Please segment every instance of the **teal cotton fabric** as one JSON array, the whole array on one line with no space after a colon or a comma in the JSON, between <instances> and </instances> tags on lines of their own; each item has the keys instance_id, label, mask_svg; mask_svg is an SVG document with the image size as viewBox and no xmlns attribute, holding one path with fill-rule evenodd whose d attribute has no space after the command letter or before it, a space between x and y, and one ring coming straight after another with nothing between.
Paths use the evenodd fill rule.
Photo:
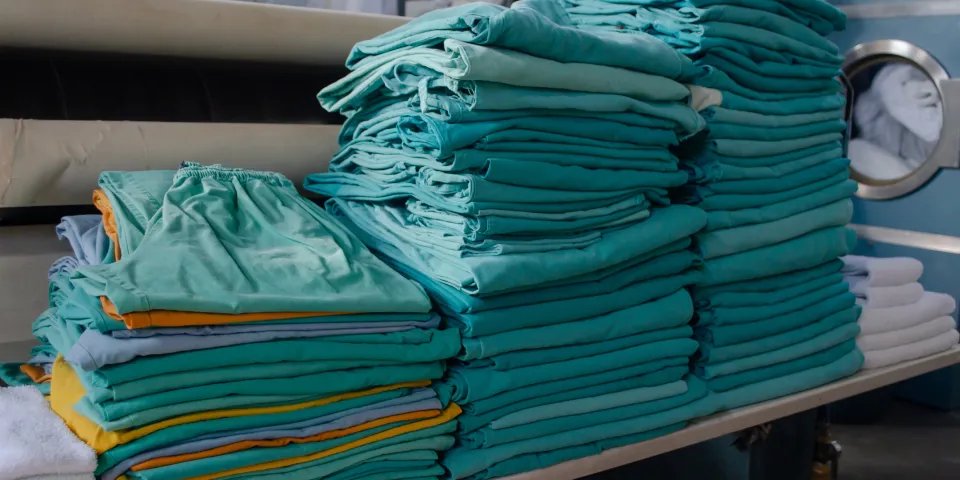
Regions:
<instances>
[{"instance_id":1,"label":"teal cotton fabric","mask_svg":"<svg viewBox=\"0 0 960 480\"><path fill-rule=\"evenodd\" d=\"M708 388L716 392L724 392L739 387L764 381L824 366L839 360L857 349L855 340L848 340L834 346L798 359L732 374L724 375L707 381Z\"/></svg>"},{"instance_id":2,"label":"teal cotton fabric","mask_svg":"<svg viewBox=\"0 0 960 480\"><path fill-rule=\"evenodd\" d=\"M741 281L706 287L697 287L692 290L692 295L697 305L704 301L708 301L712 296L724 293L765 293L814 281L825 276L840 272L843 262L838 259L831 259L817 265L803 269L798 269L759 278L753 278Z\"/></svg>"},{"instance_id":3,"label":"teal cotton fabric","mask_svg":"<svg viewBox=\"0 0 960 480\"><path fill-rule=\"evenodd\" d=\"M847 199L855 193L858 187L856 182L852 180L843 180L842 182L828 186L818 192L779 202L758 207L731 211L711 211L707 213L707 225L706 230L715 230L775 221L835 202Z\"/></svg>"},{"instance_id":4,"label":"teal cotton fabric","mask_svg":"<svg viewBox=\"0 0 960 480\"><path fill-rule=\"evenodd\" d=\"M114 216L117 230L120 252L125 255L133 253L139 246L154 216L161 209L165 195L173 184L176 171L158 170L132 172L101 172L98 183L109 199Z\"/></svg>"},{"instance_id":5,"label":"teal cotton fabric","mask_svg":"<svg viewBox=\"0 0 960 480\"><path fill-rule=\"evenodd\" d=\"M156 309L231 314L257 312L351 312L361 305L368 312L428 312L430 303L421 288L395 273L369 253L360 241L312 203L300 197L293 185L280 175L187 164L177 172L159 213L155 215L138 248L114 264L82 267L75 272L72 282L91 296L106 296L115 304L120 314ZM263 262L264 255L270 255L271 261ZM382 291L394 292L387 298Z\"/></svg>"},{"instance_id":6,"label":"teal cotton fabric","mask_svg":"<svg viewBox=\"0 0 960 480\"><path fill-rule=\"evenodd\" d=\"M849 286L843 281L835 281L826 285L807 292L799 293L793 293L791 297L786 298L778 302L771 302L758 305L741 305L728 307L716 306L698 311L698 325L714 325L719 326L748 323L757 321L804 309L810 305L822 302L849 291Z\"/></svg>"},{"instance_id":7,"label":"teal cotton fabric","mask_svg":"<svg viewBox=\"0 0 960 480\"><path fill-rule=\"evenodd\" d=\"M822 289L843 282L843 275L838 272L830 272L829 269L823 269L824 275L815 277L808 280L800 278L797 283L786 284L777 288L766 289L761 292L735 290L710 292L698 291L696 295L697 299L695 305L701 313L701 318L704 312L715 312L711 315L716 315L717 309L723 308L750 307L770 305L788 301L798 296Z\"/></svg>"}]
</instances>

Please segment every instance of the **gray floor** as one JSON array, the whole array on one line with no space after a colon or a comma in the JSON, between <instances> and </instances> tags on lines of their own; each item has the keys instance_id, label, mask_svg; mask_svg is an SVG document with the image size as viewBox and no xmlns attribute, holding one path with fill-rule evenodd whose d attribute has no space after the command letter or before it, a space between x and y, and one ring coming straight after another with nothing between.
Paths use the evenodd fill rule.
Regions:
<instances>
[{"instance_id":1,"label":"gray floor","mask_svg":"<svg viewBox=\"0 0 960 480\"><path fill-rule=\"evenodd\" d=\"M897 402L882 421L871 425L835 425L831 431L843 448L839 479L844 480L955 480L960 478L960 413L947 413L904 402Z\"/></svg>"}]
</instances>

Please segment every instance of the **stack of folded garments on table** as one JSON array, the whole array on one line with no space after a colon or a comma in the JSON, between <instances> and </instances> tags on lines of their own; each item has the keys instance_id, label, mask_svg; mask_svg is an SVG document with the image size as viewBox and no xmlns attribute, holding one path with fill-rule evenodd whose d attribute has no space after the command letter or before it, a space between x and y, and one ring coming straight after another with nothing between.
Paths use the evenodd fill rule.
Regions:
<instances>
[{"instance_id":1,"label":"stack of folded garments on table","mask_svg":"<svg viewBox=\"0 0 960 480\"><path fill-rule=\"evenodd\" d=\"M62 240L68 240L74 255L62 257L55 261L48 271L48 277L50 281L49 300L51 309L58 308L65 296L62 287L67 286L69 277L79 265L95 265L112 262L114 258L112 243L104 231L100 215L65 216L55 230L58 237ZM0 365L0 380L11 386L27 385L37 387L45 396L50 394L50 380L54 361L59 353L46 339L41 337L39 346L33 348L27 363L10 363Z\"/></svg>"},{"instance_id":2,"label":"stack of folded garments on table","mask_svg":"<svg viewBox=\"0 0 960 480\"><path fill-rule=\"evenodd\" d=\"M117 261L78 267L69 278L54 282L57 304L35 322L34 333L60 353L53 367L50 406L98 455L96 472L100 479L259 478L356 478L378 473L425 477L439 476L438 452L451 447L459 408L430 387L443 376L446 361L461 348L457 329L442 330L423 289L389 268L318 206L300 196L290 181L278 174L185 164L179 171L103 172L94 202L102 210L104 231L111 238Z\"/></svg>"},{"instance_id":3,"label":"stack of folded garments on table","mask_svg":"<svg viewBox=\"0 0 960 480\"><path fill-rule=\"evenodd\" d=\"M442 459L452 478L492 478L530 470L676 431L691 418L713 412L716 406L703 381L687 375L689 357L698 347L688 323L694 309L685 287L701 279L698 256L689 250L692 234L703 228L705 213L696 207L669 205L667 189L685 184L686 175L668 148L701 129L703 122L691 104L691 90L680 83L698 75L691 61L653 37L594 34L573 28L559 4L550 0L517 2L510 9L483 3L432 12L380 37L357 44L346 63L353 73L319 93L321 104L347 116L341 137L342 145L327 174L309 175L305 188L332 198L326 207L393 267L424 285L448 324L461 330L463 347L440 390L462 406L457 446Z\"/></svg>"},{"instance_id":4,"label":"stack of folded garments on table","mask_svg":"<svg viewBox=\"0 0 960 480\"><path fill-rule=\"evenodd\" d=\"M877 368L923 357L947 350L955 346L960 338L953 315L956 308L955 298L945 294L925 291L918 281L923 273L923 263L910 257L876 258L850 255L842 258L844 265L842 271L852 293L857 296L857 303L864 308L858 321L862 332L856 342L865 355L864 368Z\"/></svg>"},{"instance_id":5,"label":"stack of folded garments on table","mask_svg":"<svg viewBox=\"0 0 960 480\"><path fill-rule=\"evenodd\" d=\"M691 182L674 193L673 200L698 206L707 212L707 227L695 237L697 251L704 256L704 277L693 290L697 317L695 329L702 346L693 370L722 398L724 407L731 408L810 388L855 373L864 361L854 342L858 332L855 299L842 282L838 257L849 252L855 242L855 233L844 226L852 216L850 197L857 187L848 177L848 161L842 153L844 98L837 77L843 59L836 46L821 36L844 26L844 14L821 0L684 0L680 1L644 0L565 0L569 14L585 31L617 31L627 36L640 32L659 37L709 71L694 83L721 91L720 106L711 106L701 113L708 122L705 134L680 146L681 163L691 172Z\"/></svg>"}]
</instances>

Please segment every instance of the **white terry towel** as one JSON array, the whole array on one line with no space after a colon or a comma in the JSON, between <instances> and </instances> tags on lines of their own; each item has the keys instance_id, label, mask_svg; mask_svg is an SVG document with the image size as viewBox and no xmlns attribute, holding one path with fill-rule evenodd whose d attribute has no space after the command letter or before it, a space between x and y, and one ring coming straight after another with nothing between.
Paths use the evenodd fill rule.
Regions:
<instances>
[{"instance_id":1,"label":"white terry towel","mask_svg":"<svg viewBox=\"0 0 960 480\"><path fill-rule=\"evenodd\" d=\"M857 304L867 308L883 308L900 306L912 304L917 302L922 298L924 291L922 286L918 283L911 283L904 285L893 287L873 287L860 284L850 284L850 291L857 295Z\"/></svg>"},{"instance_id":2,"label":"white terry towel","mask_svg":"<svg viewBox=\"0 0 960 480\"><path fill-rule=\"evenodd\" d=\"M960 332L952 328L951 330L932 338L883 350L863 351L865 358L863 369L870 369L883 367L931 355L948 350L957 344L960 339Z\"/></svg>"},{"instance_id":3,"label":"white terry towel","mask_svg":"<svg viewBox=\"0 0 960 480\"><path fill-rule=\"evenodd\" d=\"M895 330L899 330L930 321L939 317L951 315L956 309L957 305L956 301L952 296L941 293L931 292L925 292L917 303L902 306L883 308L864 308L858 320L862 336L871 335Z\"/></svg>"},{"instance_id":4,"label":"white terry towel","mask_svg":"<svg viewBox=\"0 0 960 480\"><path fill-rule=\"evenodd\" d=\"M92 475L96 467L96 457L94 451L77 438L51 409L41 393L35 388L27 386L0 388L0 479L17 479L34 476L67 475Z\"/></svg>"},{"instance_id":5,"label":"white terry towel","mask_svg":"<svg viewBox=\"0 0 960 480\"><path fill-rule=\"evenodd\" d=\"M952 317L944 316L908 328L870 335L861 335L856 342L859 348L863 351L883 350L932 338L956 328L956 323Z\"/></svg>"},{"instance_id":6,"label":"white terry towel","mask_svg":"<svg viewBox=\"0 0 960 480\"><path fill-rule=\"evenodd\" d=\"M867 282L867 286L882 287L900 286L905 284L917 282L923 273L923 264L918 260L908 257L879 258L850 255L840 258L845 263L841 271L846 277L862 277Z\"/></svg>"}]
</instances>

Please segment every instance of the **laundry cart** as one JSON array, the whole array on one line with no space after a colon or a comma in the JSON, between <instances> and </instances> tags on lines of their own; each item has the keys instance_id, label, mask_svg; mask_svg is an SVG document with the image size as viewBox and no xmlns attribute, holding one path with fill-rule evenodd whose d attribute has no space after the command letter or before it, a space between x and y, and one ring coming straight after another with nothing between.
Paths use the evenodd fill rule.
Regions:
<instances>
[{"instance_id":1,"label":"laundry cart","mask_svg":"<svg viewBox=\"0 0 960 480\"><path fill-rule=\"evenodd\" d=\"M852 121L849 147L852 175L859 183L853 220L859 236L858 254L882 257L907 256L921 260L925 267L922 282L928 290L948 293L956 298L960 295L957 273L960 269L960 100L960 51L955 47L960 38L957 27L960 22L960 1L925 1L891 2L880 0L837 0L832 2L846 10L849 20L847 29L830 37L846 54L845 72L853 89ZM944 409L960 408L960 368L951 367L901 383L896 390L902 397Z\"/></svg>"},{"instance_id":2,"label":"laundry cart","mask_svg":"<svg viewBox=\"0 0 960 480\"><path fill-rule=\"evenodd\" d=\"M345 73L344 60L355 42L378 35L405 22L404 18L219 0L35 0L27 1L0 1L0 87L0 304L6 307L0 318L0 361L23 360L32 345L31 321L47 307L47 270L53 261L69 252L69 244L56 238L54 227L64 215L95 212L90 199L101 170L175 169L184 160L282 172L299 185L306 174L322 171L336 149L341 117L325 112L315 99L316 92Z\"/></svg>"}]
</instances>

